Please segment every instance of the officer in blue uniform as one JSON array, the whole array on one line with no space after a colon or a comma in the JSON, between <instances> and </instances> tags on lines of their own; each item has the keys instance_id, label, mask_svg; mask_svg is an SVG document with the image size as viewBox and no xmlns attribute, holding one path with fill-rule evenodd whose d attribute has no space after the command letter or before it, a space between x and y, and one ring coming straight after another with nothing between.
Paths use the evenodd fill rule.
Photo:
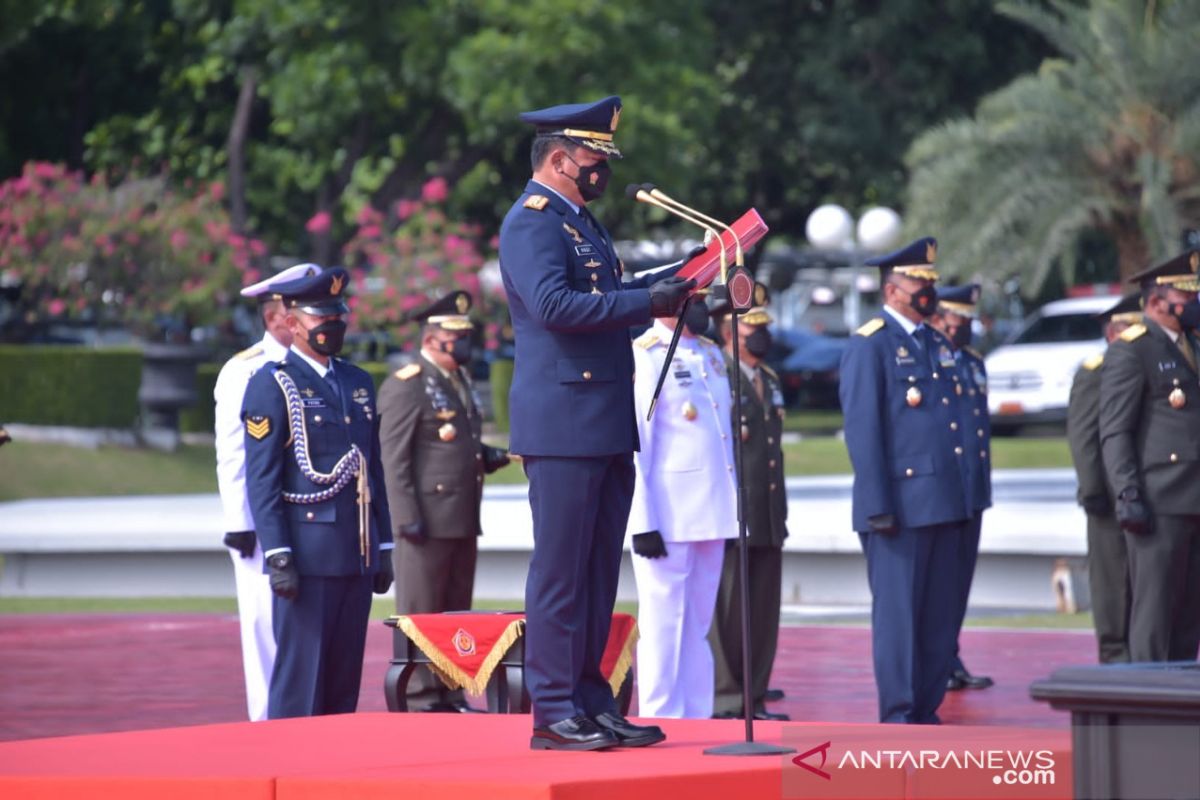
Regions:
<instances>
[{"instance_id":1,"label":"officer in blue uniform","mask_svg":"<svg viewBox=\"0 0 1200 800\"><path fill-rule=\"evenodd\" d=\"M677 314L694 282L675 278L672 270L623 284L622 267L607 231L585 207L603 194L610 175L608 160L621 155L614 141L622 106L614 95L593 103L558 106L519 115L537 129L531 153L533 176L503 221L500 236L500 263L515 335L515 368L510 397L511 451L524 457L536 540L527 578L525 676L533 707L533 749L591 750L652 744L665 738L658 727L633 725L618 714L611 689L599 670L616 595L623 540L634 488L633 453L638 446L633 393L633 359L629 327Z\"/></svg>"},{"instance_id":2,"label":"officer in blue uniform","mask_svg":"<svg viewBox=\"0 0 1200 800\"><path fill-rule=\"evenodd\" d=\"M393 581L391 528L378 443L378 422L373 381L366 372L338 358L347 326L341 317L348 311L343 295L349 279L345 270L337 268L273 287L284 302L293 342L284 359L261 368L250 380L243 405L247 493L274 598L273 617L277 649L270 685L268 717L277 718L354 712L357 703L372 591L384 594Z\"/></svg>"},{"instance_id":3,"label":"officer in blue uniform","mask_svg":"<svg viewBox=\"0 0 1200 800\"><path fill-rule=\"evenodd\" d=\"M851 338L841 364L840 398L845 420L845 440L854 471L852 520L865 553L872 598L873 655L881 722L937 724L937 711L946 690L957 632L959 550L969 514L963 477L964 450L957 429L955 365L950 349L924 321L936 310L936 240L925 237L897 251L865 262L881 269L883 314L861 326Z\"/></svg>"},{"instance_id":4,"label":"officer in blue uniform","mask_svg":"<svg viewBox=\"0 0 1200 800\"><path fill-rule=\"evenodd\" d=\"M958 624L959 632L966 614L971 584L978 554L983 512L991 507L990 422L987 399L987 375L983 356L971 347L972 336L971 323L975 316L980 290L978 283L938 289L938 308L931 320L931 325L944 336L953 352L957 370L956 398L960 416L956 428L962 440L964 474L969 518L960 552L962 558L958 572L961 582ZM947 685L947 690L986 689L995 683L989 676L971 674L962 661L956 639L952 670Z\"/></svg>"}]
</instances>

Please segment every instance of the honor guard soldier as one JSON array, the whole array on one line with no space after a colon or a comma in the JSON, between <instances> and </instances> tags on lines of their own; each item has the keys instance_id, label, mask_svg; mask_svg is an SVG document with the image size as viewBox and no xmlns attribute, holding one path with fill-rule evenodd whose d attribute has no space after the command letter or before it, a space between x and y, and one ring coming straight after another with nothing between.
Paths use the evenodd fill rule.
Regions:
<instances>
[{"instance_id":1,"label":"honor guard soldier","mask_svg":"<svg viewBox=\"0 0 1200 800\"><path fill-rule=\"evenodd\" d=\"M241 412L246 389L252 375L267 364L283 359L293 339L285 321L286 314L282 300L272 287L318 274L322 268L313 264L299 264L241 290L241 296L256 298L265 333L260 342L229 359L219 372L214 389L217 475L225 528L224 543L230 550L235 573L248 713L252 721L267 719L268 687L276 650L271 611L273 596L265 573L262 550L258 543L246 489L245 432Z\"/></svg>"},{"instance_id":2,"label":"honor guard soldier","mask_svg":"<svg viewBox=\"0 0 1200 800\"><path fill-rule=\"evenodd\" d=\"M841 363L840 399L845 420L845 440L854 472L852 524L861 537L872 595L873 654L881 722L928 724L939 722L936 712L946 691L957 634L960 548L969 514L964 481L964 451L959 433L950 426L958 421L954 354L924 321L936 310L936 240L925 237L897 251L865 262L880 268L884 313L860 327L851 338Z\"/></svg>"},{"instance_id":3,"label":"honor guard soldier","mask_svg":"<svg viewBox=\"0 0 1200 800\"><path fill-rule=\"evenodd\" d=\"M782 438L785 409L780 378L764 361L773 341L768 327L774 320L761 305L737 317L741 368L741 418L734 421L733 432L741 441L743 510L747 531L750 613L751 695L755 719L788 720L788 715L767 711L768 683L776 653L780 620L783 546L787 535L787 505ZM742 628L740 594L740 541L727 540L712 634L716 670L714 712L715 717L739 717L743 715ZM723 313L717 309L727 368L732 371L732 325L727 302ZM759 286L758 303L766 302L765 287ZM731 375L730 385L736 391L737 383Z\"/></svg>"},{"instance_id":4,"label":"honor guard soldier","mask_svg":"<svg viewBox=\"0 0 1200 800\"><path fill-rule=\"evenodd\" d=\"M1067 436L1078 481L1077 499L1087 518L1088 568L1089 588L1100 661L1105 664L1130 662L1128 635L1130 607L1128 560L1124 535L1114 515L1114 505L1104 468L1099 428L1101 377L1105 354L1101 351L1083 361L1074 377L1069 397L1067 416ZM1141 292L1133 292L1121 299L1111 308L1096 316L1104 325L1105 340L1110 344L1130 326L1142 323Z\"/></svg>"},{"instance_id":5,"label":"honor guard soldier","mask_svg":"<svg viewBox=\"0 0 1200 800\"><path fill-rule=\"evenodd\" d=\"M980 288L978 284L939 288L937 310L930 320L932 327L948 341L955 361L956 376L955 393L960 419L951 422L951 429L959 434L963 450L964 481L967 492L967 509L970 515L960 551L961 559L957 574L961 581L961 592L958 599L959 612L952 670L947 686L947 690L986 689L995 683L989 676L971 674L961 659L957 642L967 610L970 590L978 554L983 512L992 505L990 448L990 421L987 398L987 374L983 356L972 348L972 320L976 318Z\"/></svg>"},{"instance_id":6,"label":"honor guard soldier","mask_svg":"<svg viewBox=\"0 0 1200 800\"><path fill-rule=\"evenodd\" d=\"M727 539L738 536L730 387L724 357L716 343L700 335L709 327L709 311L703 299L695 299L685 313L682 332L652 419L647 419L657 380L663 368L676 320L659 320L634 342L634 392L640 447L634 459L637 473L629 526L639 604L637 658L637 681L640 716L706 718L713 716L714 658L707 637L712 621Z\"/></svg>"},{"instance_id":7,"label":"honor guard soldier","mask_svg":"<svg viewBox=\"0 0 1200 800\"><path fill-rule=\"evenodd\" d=\"M465 368L471 358L473 325L467 315L471 302L469 293L456 290L407 318L422 325L420 355L385 379L379 390L380 443L395 549L397 614L436 613L471 609L484 476L508 464L506 451L483 444L481 404ZM426 702L425 711L471 712L460 690L452 691L423 668L409 685L409 703Z\"/></svg>"},{"instance_id":8,"label":"honor guard soldier","mask_svg":"<svg viewBox=\"0 0 1200 800\"><path fill-rule=\"evenodd\" d=\"M392 535L378 444L378 419L373 381L366 372L335 356L342 348L345 330L347 271L338 268L273 287L283 300L293 341L283 360L270 363L253 375L247 388L242 414L246 432L246 486L257 534L263 550L273 597L273 616L277 651L270 683L268 717L277 718L354 712L357 704L372 591L386 593L392 582Z\"/></svg>"},{"instance_id":9,"label":"honor guard soldier","mask_svg":"<svg viewBox=\"0 0 1200 800\"><path fill-rule=\"evenodd\" d=\"M673 271L622 283L621 266L607 232L585 206L603 195L611 171L607 160L621 156L614 139L622 107L615 95L593 103L559 106L520 115L538 129L532 147L533 177L506 216L500 232L500 264L515 336L515 367L510 397L511 451L522 456L529 481L535 543L527 579L525 675L533 710L532 749L586 750L651 744L665 738L656 726L634 726L617 713L614 697L600 669L615 600L622 548L635 479L632 454L637 447L630 326L677 314L694 282L676 278Z\"/></svg>"},{"instance_id":10,"label":"honor guard soldier","mask_svg":"<svg viewBox=\"0 0 1200 800\"><path fill-rule=\"evenodd\" d=\"M1195 660L1200 646L1200 380L1197 369L1197 329L1200 325L1199 279L1200 251L1193 250L1132 276L1142 289L1144 323L1128 327L1108 348L1101 373L1100 434L1108 484L1116 494L1115 513L1125 534L1132 587L1132 601L1129 634L1130 657L1133 662Z\"/></svg>"}]
</instances>

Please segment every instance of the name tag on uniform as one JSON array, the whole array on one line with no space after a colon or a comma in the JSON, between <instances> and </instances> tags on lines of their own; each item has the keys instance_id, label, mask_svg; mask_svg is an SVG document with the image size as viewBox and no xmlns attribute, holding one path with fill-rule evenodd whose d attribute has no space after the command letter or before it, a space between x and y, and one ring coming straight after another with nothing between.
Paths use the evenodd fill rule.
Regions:
<instances>
[{"instance_id":1,"label":"name tag on uniform","mask_svg":"<svg viewBox=\"0 0 1200 800\"><path fill-rule=\"evenodd\" d=\"M314 397L310 398L303 398L303 404L305 408L322 408L326 407L325 401L319 397Z\"/></svg>"},{"instance_id":2,"label":"name tag on uniform","mask_svg":"<svg viewBox=\"0 0 1200 800\"><path fill-rule=\"evenodd\" d=\"M915 365L916 361L915 357L909 356L903 356L897 355L895 360L897 366L906 366Z\"/></svg>"},{"instance_id":3,"label":"name tag on uniform","mask_svg":"<svg viewBox=\"0 0 1200 800\"><path fill-rule=\"evenodd\" d=\"M590 244L583 244L574 246L575 253L580 256L595 254L596 251L594 246Z\"/></svg>"},{"instance_id":4,"label":"name tag on uniform","mask_svg":"<svg viewBox=\"0 0 1200 800\"><path fill-rule=\"evenodd\" d=\"M1161 362L1160 360L1157 365L1160 372L1163 372L1176 369L1178 364L1174 361Z\"/></svg>"}]
</instances>

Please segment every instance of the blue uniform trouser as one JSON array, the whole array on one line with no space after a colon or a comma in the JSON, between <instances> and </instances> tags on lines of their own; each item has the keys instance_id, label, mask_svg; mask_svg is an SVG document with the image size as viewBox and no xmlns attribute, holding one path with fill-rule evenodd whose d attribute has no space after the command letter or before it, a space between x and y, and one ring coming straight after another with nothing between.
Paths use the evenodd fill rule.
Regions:
<instances>
[{"instance_id":1,"label":"blue uniform trouser","mask_svg":"<svg viewBox=\"0 0 1200 800\"><path fill-rule=\"evenodd\" d=\"M960 560L959 575L962 581L955 641L952 670L966 670L960 657L958 639L967 611L969 596L978 554L983 512L978 510L966 523L960 551Z\"/></svg>"},{"instance_id":2,"label":"blue uniform trouser","mask_svg":"<svg viewBox=\"0 0 1200 800\"><path fill-rule=\"evenodd\" d=\"M623 545L635 481L632 454L595 458L527 457L523 464L530 483L529 493L535 542L526 584L525 677L532 704L534 726L547 725L582 714L592 716L617 709L611 689L599 667L607 641L617 589Z\"/></svg>"},{"instance_id":3,"label":"blue uniform trouser","mask_svg":"<svg viewBox=\"0 0 1200 800\"><path fill-rule=\"evenodd\" d=\"M325 577L301 575L298 596L291 601L275 596L273 603L273 621L277 650L270 686L268 717L272 719L354 712L357 706L372 593L372 576Z\"/></svg>"},{"instance_id":4,"label":"blue uniform trouser","mask_svg":"<svg viewBox=\"0 0 1200 800\"><path fill-rule=\"evenodd\" d=\"M929 724L939 723L936 712L944 696L957 636L960 554L965 521L917 528L903 528L892 534L871 533L859 534L867 561L868 579L872 594L872 644L881 722Z\"/></svg>"}]
</instances>

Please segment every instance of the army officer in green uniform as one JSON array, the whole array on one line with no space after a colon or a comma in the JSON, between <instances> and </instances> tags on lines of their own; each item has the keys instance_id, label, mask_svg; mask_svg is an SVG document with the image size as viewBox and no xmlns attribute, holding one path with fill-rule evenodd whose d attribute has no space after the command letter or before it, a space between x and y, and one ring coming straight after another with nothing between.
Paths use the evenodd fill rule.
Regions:
<instances>
[{"instance_id":1,"label":"army officer in green uniform","mask_svg":"<svg viewBox=\"0 0 1200 800\"><path fill-rule=\"evenodd\" d=\"M398 614L434 613L470 609L472 601L484 476L509 463L505 451L483 445L480 404L464 367L471 358L473 325L467 316L471 297L462 291L446 295L426 308L409 315L409 320L423 323L420 355L385 379L379 390L380 442L388 498L397 504L392 521L395 540L396 606ZM459 691L451 692L427 670L415 673L408 689L409 706L429 711L471 711Z\"/></svg>"},{"instance_id":2,"label":"army officer in green uniform","mask_svg":"<svg viewBox=\"0 0 1200 800\"><path fill-rule=\"evenodd\" d=\"M1085 360L1076 373L1069 396L1067 416L1067 436L1078 481L1077 498L1087 517L1088 579L1100 662L1105 663L1129 662L1128 630L1130 603L1128 564L1124 534L1114 515L1114 505L1104 468L1099 430L1101 376L1105 353L1099 352ZM1129 327L1142 322L1141 292L1133 292L1097 317L1104 323L1105 340L1110 344Z\"/></svg>"},{"instance_id":3,"label":"army officer in green uniform","mask_svg":"<svg viewBox=\"0 0 1200 800\"><path fill-rule=\"evenodd\" d=\"M1195 660L1200 646L1200 374L1197 369L1197 329L1200 325L1200 301L1197 297L1200 251L1190 251L1132 277L1142 288L1144 323L1127 328L1108 349L1101 374L1100 429L1103 457L1110 487L1116 495L1115 515L1126 535L1132 591L1129 637L1130 655L1132 662Z\"/></svg>"},{"instance_id":4,"label":"army officer in green uniform","mask_svg":"<svg viewBox=\"0 0 1200 800\"><path fill-rule=\"evenodd\" d=\"M766 711L765 700L776 651L781 609L782 552L787 533L787 505L781 437L785 412L779 376L763 361L771 345L770 314L760 305L738 317L739 352L742 370L741 418L731 428L741 438L745 517L747 529L750 618L751 673L750 686L756 719L786 720L788 715ZM741 546L736 538L727 541L711 638L714 647L715 681L714 717L741 717L743 709L743 697L740 587L739 583ZM732 386L736 392L731 353L732 325L727 303L714 307L714 316L718 316ZM765 293L760 284L755 301L765 303Z\"/></svg>"}]
</instances>

